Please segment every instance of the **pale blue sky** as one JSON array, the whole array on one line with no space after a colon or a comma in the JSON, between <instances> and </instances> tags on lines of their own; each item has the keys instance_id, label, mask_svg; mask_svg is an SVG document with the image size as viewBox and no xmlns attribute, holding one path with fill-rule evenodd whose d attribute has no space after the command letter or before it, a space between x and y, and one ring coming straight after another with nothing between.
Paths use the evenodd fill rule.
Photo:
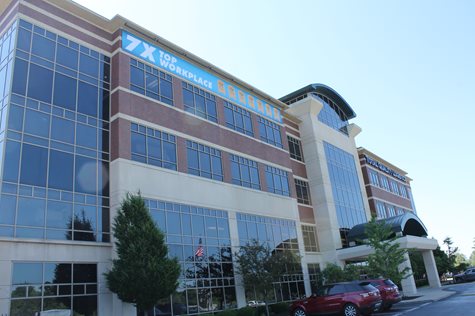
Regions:
<instances>
[{"instance_id":1,"label":"pale blue sky","mask_svg":"<svg viewBox=\"0 0 475 316\"><path fill-rule=\"evenodd\" d=\"M357 139L357 145L365 147L408 172L409 176L414 179L412 186L418 214L428 228L430 236L436 237L440 242L449 235L465 255L470 255L475 231L475 207L472 200L475 196L475 145L473 125L475 114L475 1L406 0L390 1L357 1L211 0L149 0L135 1L77 0L80 4L110 19L117 13L127 18L277 98L311 83L323 83L335 89L347 100L358 115L352 121L364 129Z\"/></svg>"}]
</instances>

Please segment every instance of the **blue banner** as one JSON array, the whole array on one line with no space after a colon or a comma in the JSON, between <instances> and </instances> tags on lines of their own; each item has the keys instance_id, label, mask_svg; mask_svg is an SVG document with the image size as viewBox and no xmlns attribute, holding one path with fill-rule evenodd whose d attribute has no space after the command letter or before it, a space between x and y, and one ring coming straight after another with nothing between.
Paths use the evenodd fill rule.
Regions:
<instances>
[{"instance_id":1,"label":"blue banner","mask_svg":"<svg viewBox=\"0 0 475 316\"><path fill-rule=\"evenodd\" d=\"M158 47L135 36L128 32L123 30L122 33L122 49L141 59L151 63L156 66L206 90L210 91L232 102L259 114L260 115L280 123L282 122L281 111L251 94L244 91L222 79L209 73L190 63Z\"/></svg>"}]
</instances>

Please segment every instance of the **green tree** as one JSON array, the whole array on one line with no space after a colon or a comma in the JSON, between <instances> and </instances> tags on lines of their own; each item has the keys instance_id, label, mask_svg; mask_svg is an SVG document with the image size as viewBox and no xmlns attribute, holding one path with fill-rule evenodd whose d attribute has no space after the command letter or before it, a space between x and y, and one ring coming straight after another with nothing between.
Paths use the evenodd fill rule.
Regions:
<instances>
[{"instance_id":1,"label":"green tree","mask_svg":"<svg viewBox=\"0 0 475 316\"><path fill-rule=\"evenodd\" d=\"M411 272L409 267L400 270L398 266L405 261L405 256L408 251L399 247L401 246L395 241L396 237L392 231L390 226L383 221L376 221L374 217L365 226L367 239L366 243L374 250L374 253L368 256L368 275L371 277L380 277L389 278L397 284L400 284L401 280L410 276Z\"/></svg>"},{"instance_id":2,"label":"green tree","mask_svg":"<svg viewBox=\"0 0 475 316\"><path fill-rule=\"evenodd\" d=\"M445 273L449 272L449 262L448 257L445 251L441 250L442 249L438 246L435 250L433 250L434 257L438 271L439 275L439 277L443 275Z\"/></svg>"},{"instance_id":3,"label":"green tree","mask_svg":"<svg viewBox=\"0 0 475 316\"><path fill-rule=\"evenodd\" d=\"M177 281L180 273L180 267L176 258L171 259L167 258L168 248L164 241L164 234L156 227L140 194L134 195L129 193L122 202L117 216L114 221L113 230L118 259L113 260L113 268L105 274L109 289L119 297L122 301L133 304L147 316L147 310L151 309L161 299L168 297L175 291L178 285Z\"/></svg>"},{"instance_id":4,"label":"green tree","mask_svg":"<svg viewBox=\"0 0 475 316\"><path fill-rule=\"evenodd\" d=\"M328 284L347 281L358 280L360 279L360 268L353 264L346 264L344 268L342 268L338 265L333 263L327 263L325 267L321 272L322 280L322 284Z\"/></svg>"},{"instance_id":5,"label":"green tree","mask_svg":"<svg viewBox=\"0 0 475 316\"><path fill-rule=\"evenodd\" d=\"M458 247L452 247L453 243L451 237L447 237L443 240L443 244L446 246L447 250L446 251L448 263L448 271L454 273L458 272L457 271L456 266L456 255L458 251Z\"/></svg>"},{"instance_id":6,"label":"green tree","mask_svg":"<svg viewBox=\"0 0 475 316\"><path fill-rule=\"evenodd\" d=\"M245 289L249 292L254 292L262 298L266 304L266 314L269 315L269 310L267 302L273 295L273 283L278 281L283 276L297 273L301 271L300 262L300 258L290 250L281 251L273 250L268 246L261 244L256 240L252 240L240 248L239 252L234 255L238 264L237 269L238 273L242 276Z\"/></svg>"},{"instance_id":7,"label":"green tree","mask_svg":"<svg viewBox=\"0 0 475 316\"><path fill-rule=\"evenodd\" d=\"M474 252L473 250L469 259L469 262L471 266L475 266L475 249Z\"/></svg>"},{"instance_id":8,"label":"green tree","mask_svg":"<svg viewBox=\"0 0 475 316\"><path fill-rule=\"evenodd\" d=\"M467 260L466 256L460 253L456 253L455 256L455 270L459 272L465 271L470 265L468 260Z\"/></svg>"}]
</instances>

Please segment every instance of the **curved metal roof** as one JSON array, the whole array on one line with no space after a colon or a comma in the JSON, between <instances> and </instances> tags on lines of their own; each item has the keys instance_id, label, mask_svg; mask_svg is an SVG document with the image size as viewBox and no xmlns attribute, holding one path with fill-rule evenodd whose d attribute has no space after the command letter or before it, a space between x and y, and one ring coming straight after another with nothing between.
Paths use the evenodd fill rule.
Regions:
<instances>
[{"instance_id":1,"label":"curved metal roof","mask_svg":"<svg viewBox=\"0 0 475 316\"><path fill-rule=\"evenodd\" d=\"M348 118L349 119L356 117L356 114L347 102L343 98L340 94L339 94L333 89L323 84L315 83L304 87L289 94L285 96L280 98L279 100L285 103L302 95L309 93L321 93L329 98L338 105Z\"/></svg>"},{"instance_id":2,"label":"curved metal roof","mask_svg":"<svg viewBox=\"0 0 475 316\"><path fill-rule=\"evenodd\" d=\"M377 220L377 222L384 222L390 226L393 233L402 233L403 236L410 235L415 236L424 237L428 235L427 230L423 223L416 215L410 212L404 214L384 219ZM362 240L366 238L366 234L365 230L366 226L366 223L354 226L348 233L348 242Z\"/></svg>"}]
</instances>

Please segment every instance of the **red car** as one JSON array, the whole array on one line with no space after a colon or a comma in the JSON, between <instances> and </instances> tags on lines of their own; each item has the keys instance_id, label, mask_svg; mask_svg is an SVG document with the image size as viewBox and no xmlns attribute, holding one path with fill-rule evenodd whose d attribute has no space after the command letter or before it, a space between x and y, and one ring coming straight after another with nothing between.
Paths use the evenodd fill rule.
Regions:
<instances>
[{"instance_id":1,"label":"red car","mask_svg":"<svg viewBox=\"0 0 475 316\"><path fill-rule=\"evenodd\" d=\"M301 316L327 314L342 314L346 316L356 316L361 314L369 315L373 312L378 310L382 303L381 297L379 291L368 282L358 282L345 282L326 285L319 289L318 293L308 298L296 301L290 306L290 316Z\"/></svg>"},{"instance_id":2,"label":"red car","mask_svg":"<svg viewBox=\"0 0 475 316\"><path fill-rule=\"evenodd\" d=\"M389 279L374 279L365 281L369 282L379 290L381 295L382 301L381 311L390 309L392 305L397 303L402 300L402 296L398 289L397 285L396 285Z\"/></svg>"}]
</instances>

